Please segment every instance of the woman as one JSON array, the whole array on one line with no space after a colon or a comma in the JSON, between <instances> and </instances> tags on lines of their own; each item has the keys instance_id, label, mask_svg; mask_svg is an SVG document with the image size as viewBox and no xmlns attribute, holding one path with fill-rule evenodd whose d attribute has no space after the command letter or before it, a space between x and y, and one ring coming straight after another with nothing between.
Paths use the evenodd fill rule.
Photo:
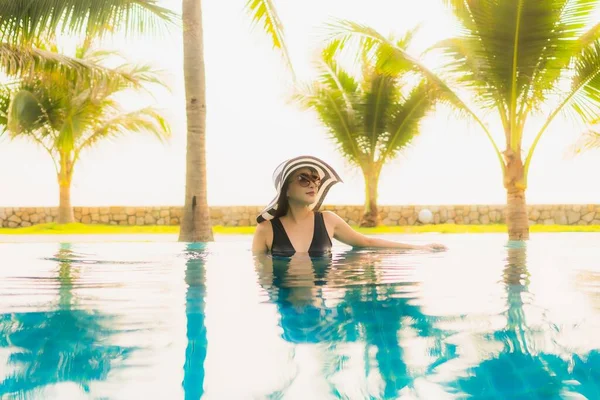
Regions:
<instances>
[{"instance_id":1,"label":"woman","mask_svg":"<svg viewBox=\"0 0 600 400\"><path fill-rule=\"evenodd\" d=\"M273 200L261 213L257 218L258 225L253 240L252 249L254 253L270 253L277 256L290 257L297 253L308 253L311 257L324 255L330 252L332 245L332 237L348 245L356 247L432 250L445 250L445 246L439 244L413 245L362 235L351 228L341 217L330 211L320 212L318 211L329 189L341 180L338 174L328 165L320 159L310 156L302 156L285 161L277 167L273 176L277 194Z\"/></svg>"}]
</instances>

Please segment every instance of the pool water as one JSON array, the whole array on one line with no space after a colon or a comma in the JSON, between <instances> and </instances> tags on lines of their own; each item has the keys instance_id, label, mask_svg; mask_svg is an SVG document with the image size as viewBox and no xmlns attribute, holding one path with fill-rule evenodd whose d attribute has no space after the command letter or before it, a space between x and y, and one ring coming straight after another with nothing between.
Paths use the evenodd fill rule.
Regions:
<instances>
[{"instance_id":1,"label":"pool water","mask_svg":"<svg viewBox=\"0 0 600 400\"><path fill-rule=\"evenodd\" d=\"M291 259L253 258L250 252L250 236L228 237L206 245L171 242L149 243L0 243L0 398L67 399L441 399L600 399L600 235L593 233L536 234L526 245L507 242L505 235L428 235L394 237L407 242L439 242L448 245L448 252L353 251L338 244L331 258L313 259L298 256Z\"/></svg>"}]
</instances>

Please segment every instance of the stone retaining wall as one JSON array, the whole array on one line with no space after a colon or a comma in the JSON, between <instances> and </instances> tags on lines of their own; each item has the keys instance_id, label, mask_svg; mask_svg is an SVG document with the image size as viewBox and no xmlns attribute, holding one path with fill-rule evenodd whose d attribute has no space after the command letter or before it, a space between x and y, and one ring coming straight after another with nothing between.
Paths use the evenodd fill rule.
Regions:
<instances>
[{"instance_id":1,"label":"stone retaining wall","mask_svg":"<svg viewBox=\"0 0 600 400\"><path fill-rule=\"evenodd\" d=\"M433 214L433 223L480 224L505 223L504 214L505 206L497 205L453 205L449 206L380 206L380 216L383 225L411 225L418 224L418 212L423 209L429 209ZM179 225L181 216L181 206L167 206L163 207L74 207L75 221L87 224L135 225ZM600 205L528 205L530 223L535 224L588 225L600 224ZM24 227L42 223L56 222L57 208L40 207L28 208L0 207L0 227ZM213 225L234 226L249 226L254 224L255 218L262 207L252 206L235 206L231 207L211 207L211 216ZM324 206L323 209L334 211L352 225L357 225L363 210L362 206L332 206Z\"/></svg>"}]
</instances>

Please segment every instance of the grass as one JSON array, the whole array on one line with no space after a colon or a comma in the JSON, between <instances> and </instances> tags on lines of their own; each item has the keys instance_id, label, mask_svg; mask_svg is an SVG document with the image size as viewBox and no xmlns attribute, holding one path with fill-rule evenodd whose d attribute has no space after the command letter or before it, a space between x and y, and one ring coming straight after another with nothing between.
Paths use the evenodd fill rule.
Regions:
<instances>
[{"instance_id":1,"label":"grass","mask_svg":"<svg viewBox=\"0 0 600 400\"><path fill-rule=\"evenodd\" d=\"M177 234L180 226L127 226L105 225L87 225L78 223L62 225L51 223L21 228L0 228L0 234L14 235L41 234L67 234L72 235L87 234ZM375 228L363 228L353 227L363 234L391 234L424 233L503 233L507 232L506 225L501 224L479 225L440 224L435 225L395 226L383 226ZM600 232L600 225L532 225L530 231L535 232ZM254 233L254 227L233 227L213 226L214 234L250 234Z\"/></svg>"}]
</instances>

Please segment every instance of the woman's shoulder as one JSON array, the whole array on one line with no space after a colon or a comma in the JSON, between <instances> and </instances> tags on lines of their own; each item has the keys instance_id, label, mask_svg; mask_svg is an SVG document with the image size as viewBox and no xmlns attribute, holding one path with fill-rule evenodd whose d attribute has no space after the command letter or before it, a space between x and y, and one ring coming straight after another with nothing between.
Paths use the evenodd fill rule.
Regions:
<instances>
[{"instance_id":1,"label":"woman's shoulder","mask_svg":"<svg viewBox=\"0 0 600 400\"><path fill-rule=\"evenodd\" d=\"M266 220L261 222L256 225L256 233L264 233L272 231L272 225L270 220Z\"/></svg>"},{"instance_id":2,"label":"woman's shoulder","mask_svg":"<svg viewBox=\"0 0 600 400\"><path fill-rule=\"evenodd\" d=\"M323 219L327 222L335 223L336 222L342 219L338 216L335 212L327 210L328 211L321 211L319 212L323 215Z\"/></svg>"}]
</instances>

